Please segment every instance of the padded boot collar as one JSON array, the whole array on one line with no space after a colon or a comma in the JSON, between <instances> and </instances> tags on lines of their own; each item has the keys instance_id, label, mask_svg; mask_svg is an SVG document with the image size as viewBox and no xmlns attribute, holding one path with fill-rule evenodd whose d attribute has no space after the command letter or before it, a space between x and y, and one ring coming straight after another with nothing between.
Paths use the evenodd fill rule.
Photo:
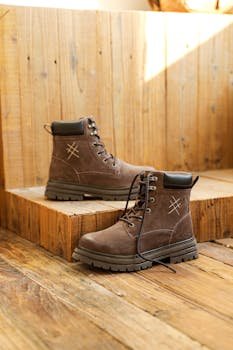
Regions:
<instances>
[{"instance_id":1,"label":"padded boot collar","mask_svg":"<svg viewBox=\"0 0 233 350\"><path fill-rule=\"evenodd\" d=\"M166 172L164 173L163 182L164 188L179 189L192 188L193 182L192 174L190 173L181 172L181 173L170 172Z\"/></svg>"},{"instance_id":2,"label":"padded boot collar","mask_svg":"<svg viewBox=\"0 0 233 350\"><path fill-rule=\"evenodd\" d=\"M65 121L62 120L58 121L54 121L51 125L51 130L53 135L66 136L79 135L83 135L84 133L84 120L74 121Z\"/></svg>"}]
</instances>

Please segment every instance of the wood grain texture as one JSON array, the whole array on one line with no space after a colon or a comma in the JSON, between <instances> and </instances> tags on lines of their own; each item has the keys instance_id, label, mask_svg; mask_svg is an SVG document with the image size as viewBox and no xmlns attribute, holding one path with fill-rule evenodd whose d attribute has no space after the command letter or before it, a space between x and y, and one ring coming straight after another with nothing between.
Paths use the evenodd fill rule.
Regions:
<instances>
[{"instance_id":1,"label":"wood grain texture","mask_svg":"<svg viewBox=\"0 0 233 350\"><path fill-rule=\"evenodd\" d=\"M199 164L200 168L211 169L224 167L229 161L232 162L232 154L233 144L232 140L227 136L229 128L232 128L233 118L230 110L225 108L229 102L232 104L232 94L233 90L232 75L233 62L230 58L232 50L232 42L227 40L233 35L233 27L229 16L224 20L224 16L220 16L219 21L215 22L215 16L210 16L208 20L208 29L206 26L206 22L204 18L200 19L199 27L200 33L200 41L205 41L205 45L200 45L199 50L199 69L198 73L199 85L198 89L199 93L198 110L198 131L199 135L198 142L198 148ZM224 88L226 83L229 82L229 89ZM213 27L217 34L214 36L212 35ZM216 78L221 75L221 79Z\"/></svg>"},{"instance_id":2,"label":"wood grain texture","mask_svg":"<svg viewBox=\"0 0 233 350\"><path fill-rule=\"evenodd\" d=\"M144 278L163 286L168 290L173 292L182 297L191 301L196 304L200 305L205 309L214 314L218 313L221 317L227 319L232 325L232 305L233 301L232 294L232 281L226 280L221 276L206 272L204 268L204 264L202 265L203 269L194 268L189 264L176 265L176 270L179 275L178 281L176 274L170 274L165 280L164 275L164 271L159 266L157 273L153 273L153 270L148 270L141 273ZM230 275L232 275L232 268L230 271ZM220 302L224 299L224 303Z\"/></svg>"},{"instance_id":3,"label":"wood grain texture","mask_svg":"<svg viewBox=\"0 0 233 350\"><path fill-rule=\"evenodd\" d=\"M217 239L214 241L218 244L225 246L225 247L233 249L233 238L225 238L221 239Z\"/></svg>"},{"instance_id":4,"label":"wood grain texture","mask_svg":"<svg viewBox=\"0 0 233 350\"><path fill-rule=\"evenodd\" d=\"M233 251L232 251L229 249L218 244L210 242L205 242L207 243L201 243L198 245L199 251L202 254L222 262L229 265L233 266Z\"/></svg>"},{"instance_id":5,"label":"wood grain texture","mask_svg":"<svg viewBox=\"0 0 233 350\"><path fill-rule=\"evenodd\" d=\"M197 120L197 110L199 102L198 85L198 79L199 69L198 64L199 54L199 50L195 48L199 47L199 19L192 16L183 16L183 14L167 14L167 26L166 24L167 36L166 61L167 67L167 123L166 128L167 136L167 142L166 146L168 161L168 167L171 163L173 169L185 169L192 170L197 167L197 163L198 132L199 126ZM178 58L185 56L185 59ZM205 155L202 153L202 157Z\"/></svg>"},{"instance_id":6,"label":"wood grain texture","mask_svg":"<svg viewBox=\"0 0 233 350\"><path fill-rule=\"evenodd\" d=\"M233 169L224 169L223 171L222 169L220 173L219 170L215 170L205 171L203 174L207 179L208 178L220 180L226 182L233 182ZM202 174L201 172L200 175L202 175Z\"/></svg>"},{"instance_id":7,"label":"wood grain texture","mask_svg":"<svg viewBox=\"0 0 233 350\"><path fill-rule=\"evenodd\" d=\"M18 188L46 184L52 144L51 136L44 132L43 123L58 119L75 119L88 114L95 116L107 148L117 156L133 163L153 165L158 168L200 170L233 167L233 115L232 108L233 90L232 41L233 21L232 16L216 16L143 12L103 12L29 8L5 7L1 6L0 30L2 34L0 41L1 85L1 106L2 150L1 155L4 171L1 175L1 184L5 180L5 188Z\"/></svg>"},{"instance_id":8,"label":"wood grain texture","mask_svg":"<svg viewBox=\"0 0 233 350\"><path fill-rule=\"evenodd\" d=\"M112 335L114 339L129 348L134 349L139 349L144 345L146 350L158 345L161 349L174 349L174 344L170 343L169 337L177 342L175 347L183 349L197 349L200 343L202 349L231 350L232 346L232 288L233 284L232 273L232 266L224 263L224 252L220 253L214 259L205 256L202 251L199 259L192 261L175 265L176 275L158 265L148 270L135 273L112 273L96 270L90 270L84 265L78 263L74 264L66 263L37 248L32 244L13 234L8 231L0 230L0 263L2 288L0 293L2 299L6 298L6 307L10 302L9 313L13 308L18 311L15 323L21 325L30 319L32 332L31 343L35 341L32 337L42 334L41 341L45 340L42 332L34 327L35 320L39 318L48 322L46 344L54 344L53 334L56 334L56 346L68 340L65 335L69 336L69 332L77 326L75 319L79 317L78 324L81 328L75 334L84 333L83 346L87 340L98 343L100 328L105 332L104 341ZM90 320L93 325L92 339L85 339L85 330L90 329ZM70 324L63 327L63 315L71 313ZM154 326L159 333L157 337L148 337ZM35 304L40 312L31 316L31 307ZM231 248L220 247L227 251L233 256L233 252ZM27 310L27 314L21 314L21 309ZM55 324L50 322L50 317L56 320ZM52 301L53 309L49 308ZM8 279L9 289L6 289ZM204 248L208 252L208 245ZM2 338L6 338L3 333Z\"/></svg>"},{"instance_id":9,"label":"wood grain texture","mask_svg":"<svg viewBox=\"0 0 233 350\"><path fill-rule=\"evenodd\" d=\"M110 226L114 224L120 214L121 210L116 208L107 202L90 201L76 202L59 202L49 201L44 198L44 188L39 188L29 189L25 188L20 190L12 191L7 191L3 194L7 209L2 218L2 226L7 228L17 233L26 239L38 244L53 253L71 261L71 256L75 246L76 246L81 235L85 233L99 230ZM124 205L123 201L116 204L123 210Z\"/></svg>"},{"instance_id":10,"label":"wood grain texture","mask_svg":"<svg viewBox=\"0 0 233 350\"><path fill-rule=\"evenodd\" d=\"M141 273L131 274L111 274L104 272L92 271L91 276L85 268L80 265L77 267L92 279L117 295L152 314L193 338L212 349L217 349L222 348L231 350L232 344L232 320L220 318L218 313L213 312L211 308L205 307L197 301L193 302L190 297L184 297L172 290L170 290L163 285L168 277L166 272L159 267L154 267L153 274L156 275L159 269L161 271L159 283L146 278ZM214 274L217 267L211 264L211 259L207 260L209 269L206 269L206 260L200 259L194 263L185 277L180 270L180 265L174 265L175 269L178 267L175 277L177 285L184 277L187 281L192 280L192 272L195 271L197 265L205 271L207 275L211 273L211 267ZM211 298L215 299L215 291L208 295L203 286L202 293ZM223 285L226 279L232 275L232 266L224 276ZM224 264L220 264L221 273L224 269ZM219 280L216 274L216 280ZM187 318L188 320L188 328L187 325ZM231 253L233 258L233 251Z\"/></svg>"},{"instance_id":11,"label":"wood grain texture","mask_svg":"<svg viewBox=\"0 0 233 350\"><path fill-rule=\"evenodd\" d=\"M105 288L80 271L77 265L73 264L74 268L40 251L27 241L23 242L21 238L15 236L3 230L1 233L0 257L6 262L18 270L39 285L49 293L55 296L64 303L70 305L80 316L86 318L129 348L132 349L147 349L158 348L163 350L174 349L174 341L178 350L189 349L201 349L206 350L207 348L189 337L148 312L134 305L113 292ZM151 334L156 334L156 337L152 337Z\"/></svg>"},{"instance_id":12,"label":"wood grain texture","mask_svg":"<svg viewBox=\"0 0 233 350\"><path fill-rule=\"evenodd\" d=\"M51 293L46 287L41 285L4 261L0 258L0 292L1 300L0 323L1 334L0 332L1 347L6 350L13 349L23 349L25 345L27 349L91 349L95 348L102 349L126 349L126 347L84 317L80 315L74 306L68 303ZM14 333L11 331L14 326Z\"/></svg>"},{"instance_id":13,"label":"wood grain texture","mask_svg":"<svg viewBox=\"0 0 233 350\"><path fill-rule=\"evenodd\" d=\"M52 253L70 260L74 248L78 243L80 236L85 233L101 230L114 224L117 220L125 206L125 202L119 202L88 200L77 202L48 201L44 197L44 187L34 187L30 188L26 188L2 191L2 200L5 199L5 206L2 207L2 226L43 247ZM191 211L193 220L194 232L198 241L200 242L229 237L233 236L233 183L228 181L221 181L221 172L225 180L226 171L219 170L215 175L219 179L213 179L202 175L199 181L192 191L191 200Z\"/></svg>"}]
</instances>

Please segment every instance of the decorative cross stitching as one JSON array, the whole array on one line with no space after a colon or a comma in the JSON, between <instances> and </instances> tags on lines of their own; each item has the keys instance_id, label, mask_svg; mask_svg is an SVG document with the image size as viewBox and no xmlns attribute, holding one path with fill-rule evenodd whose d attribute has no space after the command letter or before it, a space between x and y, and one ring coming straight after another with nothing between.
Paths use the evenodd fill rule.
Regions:
<instances>
[{"instance_id":1,"label":"decorative cross stitching","mask_svg":"<svg viewBox=\"0 0 233 350\"><path fill-rule=\"evenodd\" d=\"M73 144L67 144L67 148L66 149L68 156L67 158L68 160L73 156L77 158L79 158L79 154L78 145L76 142L71 143Z\"/></svg>"},{"instance_id":2,"label":"decorative cross stitching","mask_svg":"<svg viewBox=\"0 0 233 350\"><path fill-rule=\"evenodd\" d=\"M180 209L182 205L181 200L180 198L176 199L173 195L172 198L170 201L169 210L168 214L170 214L175 211L178 215L180 215L179 210Z\"/></svg>"}]
</instances>

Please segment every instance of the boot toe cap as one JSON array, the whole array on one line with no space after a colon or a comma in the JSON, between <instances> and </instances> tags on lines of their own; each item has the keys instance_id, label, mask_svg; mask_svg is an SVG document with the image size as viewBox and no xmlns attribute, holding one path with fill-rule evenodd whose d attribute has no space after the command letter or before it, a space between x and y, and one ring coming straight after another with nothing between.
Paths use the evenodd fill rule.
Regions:
<instances>
[{"instance_id":1,"label":"boot toe cap","mask_svg":"<svg viewBox=\"0 0 233 350\"><path fill-rule=\"evenodd\" d=\"M117 221L119 222L110 227L101 231L94 232L83 235L80 239L78 247L80 249L84 249L88 250L92 252L100 253L110 255L129 255L135 253L135 240L129 235L125 229L125 224L121 221Z\"/></svg>"},{"instance_id":2,"label":"boot toe cap","mask_svg":"<svg viewBox=\"0 0 233 350\"><path fill-rule=\"evenodd\" d=\"M99 244L95 237L93 233L89 233L84 235L80 238L79 244L79 248L83 249L82 248L93 251L101 251L101 244Z\"/></svg>"}]
</instances>

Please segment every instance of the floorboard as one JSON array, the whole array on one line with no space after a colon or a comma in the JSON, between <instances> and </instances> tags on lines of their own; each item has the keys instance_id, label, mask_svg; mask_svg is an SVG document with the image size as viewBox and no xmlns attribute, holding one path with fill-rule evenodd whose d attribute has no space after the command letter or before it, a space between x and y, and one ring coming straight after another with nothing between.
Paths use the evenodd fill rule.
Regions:
<instances>
[{"instance_id":1,"label":"floorboard","mask_svg":"<svg viewBox=\"0 0 233 350\"><path fill-rule=\"evenodd\" d=\"M25 339L33 341L33 346L37 349L69 349L73 348L78 349L111 349L115 347L123 350L127 348L121 344L108 334L80 315L72 305L63 301L58 297L50 292L46 287L27 276L0 258L0 289L1 311L1 319L5 325L4 319L7 319L18 333L20 332L23 340ZM11 332L11 329L6 328L3 343L7 340L10 347L15 345L15 339ZM31 349L31 343L27 344L21 344L21 346L26 345ZM2 349L8 349L7 345Z\"/></svg>"},{"instance_id":2,"label":"floorboard","mask_svg":"<svg viewBox=\"0 0 233 350\"><path fill-rule=\"evenodd\" d=\"M230 249L215 243L211 242L204 242L206 243L201 243L197 246L199 246L199 252L204 255L222 262L231 266L233 266L233 254L231 250Z\"/></svg>"},{"instance_id":3,"label":"floorboard","mask_svg":"<svg viewBox=\"0 0 233 350\"><path fill-rule=\"evenodd\" d=\"M233 238L225 238L223 239L219 239L215 240L216 243L224 246L228 248L229 248L233 249Z\"/></svg>"}]
</instances>

